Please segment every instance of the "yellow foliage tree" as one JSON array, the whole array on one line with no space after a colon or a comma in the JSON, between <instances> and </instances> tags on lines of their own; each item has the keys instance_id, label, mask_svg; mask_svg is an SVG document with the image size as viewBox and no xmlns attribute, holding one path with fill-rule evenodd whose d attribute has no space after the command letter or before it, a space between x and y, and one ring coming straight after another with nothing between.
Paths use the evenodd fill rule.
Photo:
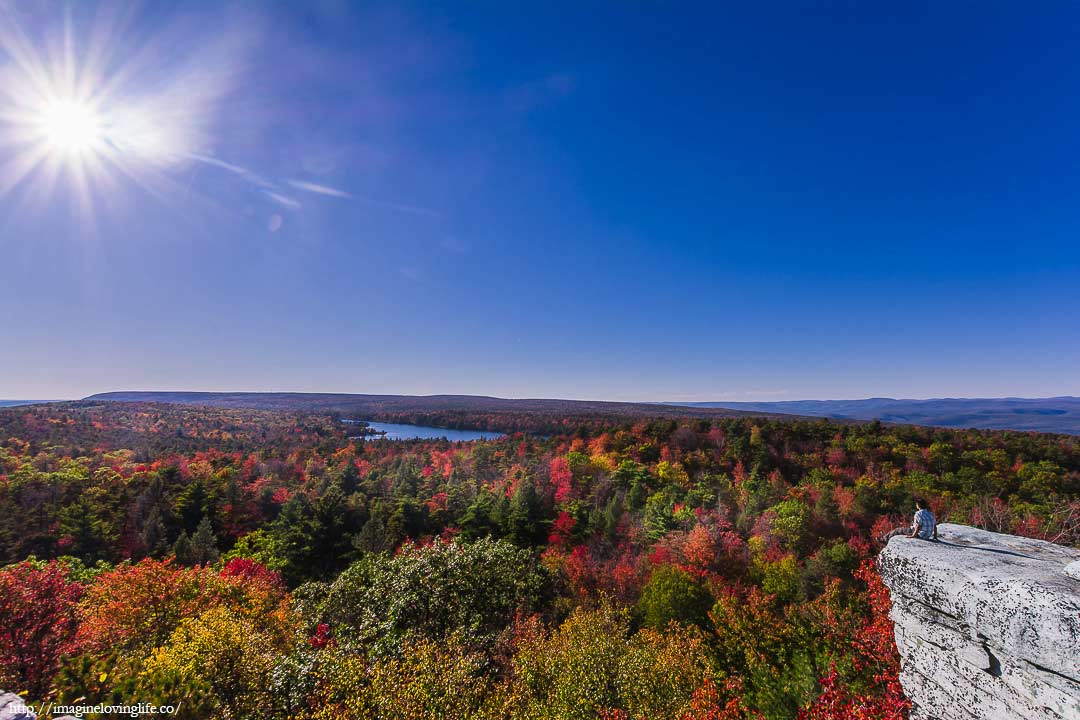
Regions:
<instances>
[{"instance_id":1,"label":"yellow foliage tree","mask_svg":"<svg viewBox=\"0 0 1080 720\"><path fill-rule=\"evenodd\" d=\"M267 714L274 703L269 691L276 654L282 650L269 634L260 630L250 621L233 613L225 607L217 606L195 617L182 620L165 645L156 649L147 661L142 674L147 680L160 683L174 678L183 682L206 687L219 704L217 716L231 720L256 718Z\"/></svg>"}]
</instances>

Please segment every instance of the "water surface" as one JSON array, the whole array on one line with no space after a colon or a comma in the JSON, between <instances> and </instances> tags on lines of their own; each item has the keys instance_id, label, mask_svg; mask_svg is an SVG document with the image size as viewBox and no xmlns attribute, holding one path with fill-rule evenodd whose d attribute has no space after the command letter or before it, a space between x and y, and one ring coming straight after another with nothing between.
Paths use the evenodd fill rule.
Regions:
<instances>
[{"instance_id":1,"label":"water surface","mask_svg":"<svg viewBox=\"0 0 1080 720\"><path fill-rule=\"evenodd\" d=\"M422 439L439 439L444 438L451 441L468 441L494 439L504 436L504 433L494 431L462 430L432 427L408 424L400 424L365 421L371 429L385 434L370 436L369 439L403 440Z\"/></svg>"}]
</instances>

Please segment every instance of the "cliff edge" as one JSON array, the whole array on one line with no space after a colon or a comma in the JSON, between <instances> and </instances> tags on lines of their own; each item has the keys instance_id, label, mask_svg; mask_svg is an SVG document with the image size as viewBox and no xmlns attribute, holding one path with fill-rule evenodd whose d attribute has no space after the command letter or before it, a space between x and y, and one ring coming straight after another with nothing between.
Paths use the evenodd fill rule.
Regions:
<instances>
[{"instance_id":1,"label":"cliff edge","mask_svg":"<svg viewBox=\"0 0 1080 720\"><path fill-rule=\"evenodd\" d=\"M919 720L1080 720L1080 551L1042 541L989 532L961 525L941 524L938 543L899 537L891 539L879 558L879 571L891 594L896 643L902 659L900 680L913 705L912 718Z\"/></svg>"}]
</instances>

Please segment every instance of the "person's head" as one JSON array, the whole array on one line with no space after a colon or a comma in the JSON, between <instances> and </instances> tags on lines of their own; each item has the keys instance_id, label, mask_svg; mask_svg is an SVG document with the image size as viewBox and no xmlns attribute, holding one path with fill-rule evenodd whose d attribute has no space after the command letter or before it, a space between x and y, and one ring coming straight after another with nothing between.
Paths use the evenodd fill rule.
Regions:
<instances>
[{"instance_id":1,"label":"person's head","mask_svg":"<svg viewBox=\"0 0 1080 720\"><path fill-rule=\"evenodd\" d=\"M916 508L920 510L929 508L928 504L926 500L922 498L916 498L915 501Z\"/></svg>"}]
</instances>

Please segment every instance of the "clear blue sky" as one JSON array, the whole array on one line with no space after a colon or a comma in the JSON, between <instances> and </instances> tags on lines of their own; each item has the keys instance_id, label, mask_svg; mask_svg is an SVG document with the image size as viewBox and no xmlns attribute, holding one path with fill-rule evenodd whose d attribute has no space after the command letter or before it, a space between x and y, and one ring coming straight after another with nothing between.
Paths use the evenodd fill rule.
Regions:
<instances>
[{"instance_id":1,"label":"clear blue sky","mask_svg":"<svg viewBox=\"0 0 1080 720\"><path fill-rule=\"evenodd\" d=\"M85 73L95 114L120 117L124 105L148 106L140 121L175 138L164 161L129 118L116 121L76 163L23 79L0 83L22 114L0 130L0 315L3 319L0 397L70 397L118 389L263 390L473 394L649 400L736 400L1080 394L1080 6L1067 3L441 3L249 3L222 9L75 5L67 15L74 73ZM44 66L62 64L63 3L18 2L6 9L4 73L19 75L18 57L35 52ZM46 159L20 178L13 170L38 145ZM16 132L18 123L37 129L33 141Z\"/></svg>"}]
</instances>

